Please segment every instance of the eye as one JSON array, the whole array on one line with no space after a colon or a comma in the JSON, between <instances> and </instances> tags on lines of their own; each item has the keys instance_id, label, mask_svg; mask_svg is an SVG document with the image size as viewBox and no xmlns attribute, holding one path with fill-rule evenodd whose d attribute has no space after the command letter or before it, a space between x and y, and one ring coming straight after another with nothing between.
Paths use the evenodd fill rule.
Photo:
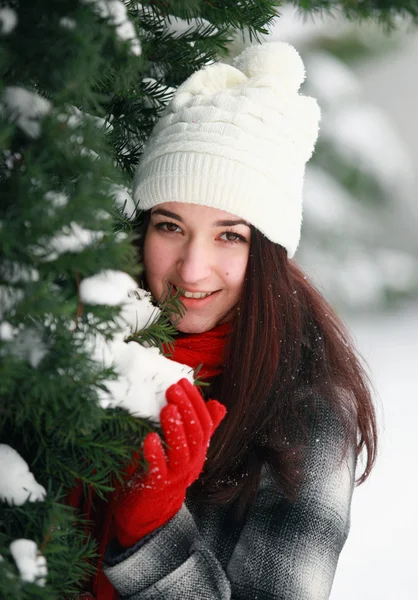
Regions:
<instances>
[{"instance_id":1,"label":"eye","mask_svg":"<svg viewBox=\"0 0 418 600\"><path fill-rule=\"evenodd\" d=\"M155 228L164 231L168 233L177 233L182 230L181 229L178 225L172 222L159 222L154 225Z\"/></svg>"},{"instance_id":2,"label":"eye","mask_svg":"<svg viewBox=\"0 0 418 600\"><path fill-rule=\"evenodd\" d=\"M247 241L245 237L235 232L231 231L226 231L220 235L220 238L227 242L228 243L236 243L245 242Z\"/></svg>"}]
</instances>

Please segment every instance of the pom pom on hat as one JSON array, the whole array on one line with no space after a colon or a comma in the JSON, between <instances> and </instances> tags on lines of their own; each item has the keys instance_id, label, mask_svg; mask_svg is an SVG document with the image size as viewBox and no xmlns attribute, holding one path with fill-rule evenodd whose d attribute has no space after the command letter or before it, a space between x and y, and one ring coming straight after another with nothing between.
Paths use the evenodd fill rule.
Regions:
<instances>
[{"instance_id":1,"label":"pom pom on hat","mask_svg":"<svg viewBox=\"0 0 418 600\"><path fill-rule=\"evenodd\" d=\"M234 61L234 66L245 74L250 78L264 78L268 77L280 84L280 89L290 94L296 94L305 79L305 70L303 62L299 54L294 47L287 43L283 42L271 42L260 45L254 45L249 47L240 54Z\"/></svg>"}]
</instances>

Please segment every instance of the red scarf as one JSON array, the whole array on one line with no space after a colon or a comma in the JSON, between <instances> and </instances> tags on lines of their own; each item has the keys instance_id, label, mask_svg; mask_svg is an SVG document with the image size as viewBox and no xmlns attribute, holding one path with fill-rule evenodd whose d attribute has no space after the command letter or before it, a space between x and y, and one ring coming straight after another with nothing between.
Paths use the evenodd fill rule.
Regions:
<instances>
[{"instance_id":1,"label":"red scarf","mask_svg":"<svg viewBox=\"0 0 418 600\"><path fill-rule=\"evenodd\" d=\"M174 347L174 351L167 357L172 360L190 366L195 370L201 366L197 374L197 379L209 379L221 373L223 369L224 358L226 341L232 329L231 322L220 325L209 331L197 334L180 334L175 338ZM170 350L166 345L164 349L167 354Z\"/></svg>"},{"instance_id":2,"label":"red scarf","mask_svg":"<svg viewBox=\"0 0 418 600\"><path fill-rule=\"evenodd\" d=\"M232 329L231 323L229 322L218 326L211 330L200 334L180 334L175 338L174 349L168 358L177 362L188 365L195 370L201 366L196 377L200 379L208 379L220 374L223 370L225 347L228 336ZM110 504L95 497L93 510L92 494L85 498L83 494L83 488L81 484L73 489L67 500L67 504L76 508L94 522L93 535L98 541L100 558L97 572L91 584L92 595L88 592L80 594L79 598L102 600L117 600L118 595L102 571L102 564L104 552L112 536L112 524ZM169 352L169 348L165 347L166 352Z\"/></svg>"}]
</instances>

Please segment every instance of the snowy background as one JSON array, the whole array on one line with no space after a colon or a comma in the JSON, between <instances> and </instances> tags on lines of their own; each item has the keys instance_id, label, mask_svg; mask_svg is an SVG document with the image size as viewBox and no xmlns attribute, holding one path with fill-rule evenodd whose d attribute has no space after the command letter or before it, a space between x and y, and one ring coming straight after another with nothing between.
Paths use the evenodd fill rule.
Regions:
<instances>
[{"instance_id":1,"label":"snowy background","mask_svg":"<svg viewBox=\"0 0 418 600\"><path fill-rule=\"evenodd\" d=\"M330 600L416 600L418 592L418 554L416 548L418 536L418 475L417 471L418 445L417 425L418 421L418 304L387 314L370 315L350 319L349 324L361 353L369 365L377 396L381 441L377 464L369 480L354 491L351 532L341 556Z\"/></svg>"},{"instance_id":2,"label":"snowy background","mask_svg":"<svg viewBox=\"0 0 418 600\"><path fill-rule=\"evenodd\" d=\"M354 109L349 120L351 138L359 157L370 148L366 161L380 182L381 198L371 194L370 214L363 213L365 229L350 230L365 204L352 190L342 190L338 172L329 165L322 165L327 176L334 177L338 186L324 186L305 203L305 236L316 222L324 223L324 216L334 215L339 205L343 206L340 255L337 240L324 247L324 262L319 252L318 231L314 230L306 246L308 252L297 255L308 273L332 301L350 328L359 351L368 365L375 391L380 433L380 444L377 464L369 480L354 491L351 532L341 555L330 600L416 600L418 596L418 471L418 302L415 283L418 273L418 170L418 120L415 113L418 100L418 33L404 25L403 30L391 39L382 38L376 29L348 24L342 21L301 20L290 5L282 11L282 16L273 27L270 38L290 41L301 52L311 73L315 66L314 56L319 56L322 60L313 91L322 101L324 119L332 124L331 132L337 136L346 131L339 120L344 108ZM359 129L352 115L361 114L366 106L368 115L379 115L379 127L370 134L371 119L367 118ZM364 59L346 63L341 57L348 57L341 44L345 38L346 48L363 49ZM413 300L406 304L399 295L389 304L387 290L394 291L403 286ZM387 271L379 270L379 247L393 252L394 260L386 262ZM323 228L324 240L331 242L338 220L329 219ZM386 214L378 210L379 203L389 209ZM406 254L411 268L403 270ZM339 298L334 292L338 286L343 291ZM377 234L372 231L377 223L380 228ZM392 184L387 178L391 171L393 176ZM370 133L362 135L362 126ZM324 205L329 190L329 203ZM404 272L403 282L397 277Z\"/></svg>"}]
</instances>

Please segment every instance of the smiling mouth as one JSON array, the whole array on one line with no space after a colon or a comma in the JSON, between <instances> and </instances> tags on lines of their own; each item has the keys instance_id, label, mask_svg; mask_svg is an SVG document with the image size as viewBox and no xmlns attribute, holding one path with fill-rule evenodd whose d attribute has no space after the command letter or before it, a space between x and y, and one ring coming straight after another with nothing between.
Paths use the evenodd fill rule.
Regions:
<instances>
[{"instance_id":1,"label":"smiling mouth","mask_svg":"<svg viewBox=\"0 0 418 600\"><path fill-rule=\"evenodd\" d=\"M208 297L213 294L216 293L217 290L213 292L191 292L184 289L183 288L181 297L192 299L202 299ZM177 293L178 289L173 283L173 287Z\"/></svg>"}]
</instances>

